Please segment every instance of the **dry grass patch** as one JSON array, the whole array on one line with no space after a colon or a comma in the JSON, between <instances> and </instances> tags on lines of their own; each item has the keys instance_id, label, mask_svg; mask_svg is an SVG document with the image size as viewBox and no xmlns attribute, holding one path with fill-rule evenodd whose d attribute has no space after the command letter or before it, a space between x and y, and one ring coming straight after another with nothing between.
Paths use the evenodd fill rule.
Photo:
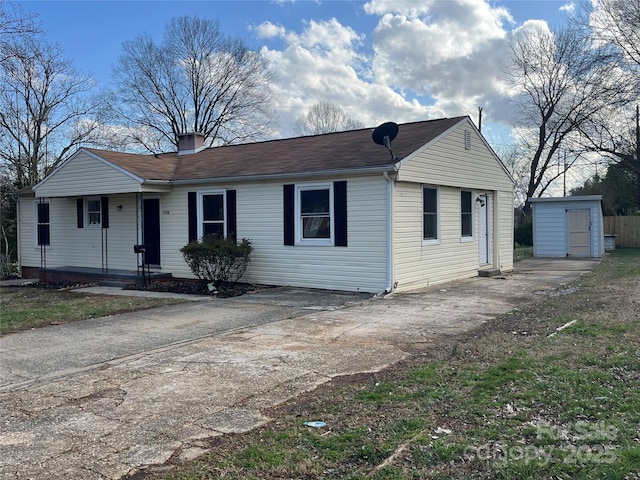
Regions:
<instances>
[{"instance_id":1,"label":"dry grass patch","mask_svg":"<svg viewBox=\"0 0 640 480\"><path fill-rule=\"evenodd\" d=\"M2 287L0 291L0 334L4 334L32 328L81 320L174 304L183 302L176 299L136 297L80 293L63 289L52 289L37 287Z\"/></svg>"}]
</instances>

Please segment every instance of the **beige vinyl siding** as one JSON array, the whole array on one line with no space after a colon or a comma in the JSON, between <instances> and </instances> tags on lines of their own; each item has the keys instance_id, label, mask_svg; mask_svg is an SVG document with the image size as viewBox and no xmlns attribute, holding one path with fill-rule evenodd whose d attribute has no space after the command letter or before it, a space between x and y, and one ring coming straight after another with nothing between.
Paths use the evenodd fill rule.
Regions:
<instances>
[{"instance_id":1,"label":"beige vinyl siding","mask_svg":"<svg viewBox=\"0 0 640 480\"><path fill-rule=\"evenodd\" d=\"M60 168L43 182L35 187L36 195L40 197L63 197L72 194L78 196L133 192L140 191L140 181L134 177L105 162L94 157L86 152L81 151L64 163L64 168Z\"/></svg>"},{"instance_id":2,"label":"beige vinyl siding","mask_svg":"<svg viewBox=\"0 0 640 480\"><path fill-rule=\"evenodd\" d=\"M497 213L497 221L494 221L494 250L498 256L493 265L498 268L503 272L509 271L513 269L514 228L514 217L513 213L514 209L513 194L511 189L506 191L499 191L494 194L497 204L495 210Z\"/></svg>"},{"instance_id":3,"label":"beige vinyl siding","mask_svg":"<svg viewBox=\"0 0 640 480\"><path fill-rule=\"evenodd\" d=\"M80 266L98 268L102 267L103 238L107 254L108 268L136 270L136 256L132 249L136 239L135 195L110 195L109 200L109 212L110 228L90 227L77 228L76 197L60 198L48 198L50 205L51 244L46 250L46 267ZM36 245L34 229L35 217L35 205L40 199L26 198L20 199L20 249L22 266L41 267L41 248ZM122 205L122 209L118 210L115 205Z\"/></svg>"},{"instance_id":4,"label":"beige vinyl siding","mask_svg":"<svg viewBox=\"0 0 640 480\"><path fill-rule=\"evenodd\" d=\"M20 266L36 267L40 267L40 248L36 246L35 233L36 218L35 205L35 199L31 196L20 196L17 201L18 215L18 241L19 262Z\"/></svg>"},{"instance_id":5,"label":"beige vinyl siding","mask_svg":"<svg viewBox=\"0 0 640 480\"><path fill-rule=\"evenodd\" d=\"M440 186L439 190L440 200L439 218L440 226L440 244L424 244L422 238L422 185L398 181L395 186L394 201L394 280L397 284L397 291L414 289L460 278L467 278L477 275L478 261L478 241L461 241L460 204L460 189ZM474 217L474 233L477 232L477 213Z\"/></svg>"},{"instance_id":6,"label":"beige vinyl siding","mask_svg":"<svg viewBox=\"0 0 640 480\"><path fill-rule=\"evenodd\" d=\"M506 271L513 268L513 183L500 162L478 133L469 120L462 122L402 162L397 175L394 197L394 281L400 291L477 275L479 264L479 246L478 237L479 205L473 200L473 238L462 240L461 232L460 190L471 190L474 199L481 193L487 193L490 199L488 213L492 229L492 265ZM438 244L422 242L422 187L426 186L439 186L440 198L439 222L440 226L440 240ZM465 144L465 132L471 141Z\"/></svg>"},{"instance_id":7,"label":"beige vinyl siding","mask_svg":"<svg viewBox=\"0 0 640 480\"><path fill-rule=\"evenodd\" d=\"M468 120L460 124L444 135L402 162L397 177L398 181L406 181L437 185L454 186L477 190L500 191L513 190L513 184L497 158L487 146ZM470 132L471 140L470 149L465 149L465 130Z\"/></svg>"},{"instance_id":8,"label":"beige vinyl siding","mask_svg":"<svg viewBox=\"0 0 640 480\"><path fill-rule=\"evenodd\" d=\"M283 183L303 183L305 182L256 182L233 185L216 185L215 189L235 189L237 198L237 235L239 239L247 238L252 241L254 248L250 265L243 281L268 284L355 291L380 292L386 288L387 269L386 254L386 182L380 174L376 176L343 179L339 178L328 178L317 182L347 180L348 247L322 246L285 246L283 240ZM187 243L187 195L189 191L205 190L211 186L177 186L162 207L170 212L162 220L163 236L162 252L163 258L163 270L172 272L174 276L193 277L178 250Z\"/></svg>"},{"instance_id":9,"label":"beige vinyl siding","mask_svg":"<svg viewBox=\"0 0 640 480\"><path fill-rule=\"evenodd\" d=\"M171 194L166 194L160 195L160 215L161 259L162 271L172 273L174 277L190 278L194 277L186 264L180 251L180 249L188 243L188 209L187 196L189 191L196 191L199 187L194 186L190 188L183 186L173 188Z\"/></svg>"}]
</instances>

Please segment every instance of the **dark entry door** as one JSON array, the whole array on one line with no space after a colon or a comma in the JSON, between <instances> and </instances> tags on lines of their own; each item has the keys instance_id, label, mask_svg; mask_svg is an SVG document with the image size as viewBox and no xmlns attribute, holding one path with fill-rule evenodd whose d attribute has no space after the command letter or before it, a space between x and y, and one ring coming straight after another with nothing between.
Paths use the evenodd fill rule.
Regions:
<instances>
[{"instance_id":1,"label":"dark entry door","mask_svg":"<svg viewBox=\"0 0 640 480\"><path fill-rule=\"evenodd\" d=\"M143 199L143 242L147 247L145 255L146 263L150 265L160 265L160 199Z\"/></svg>"}]
</instances>

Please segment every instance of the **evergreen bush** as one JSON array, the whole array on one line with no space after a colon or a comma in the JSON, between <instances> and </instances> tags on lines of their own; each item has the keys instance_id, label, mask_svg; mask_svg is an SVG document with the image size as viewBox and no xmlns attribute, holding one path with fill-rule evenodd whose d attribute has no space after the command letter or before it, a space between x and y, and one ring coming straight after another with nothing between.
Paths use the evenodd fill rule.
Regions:
<instances>
[{"instance_id":1,"label":"evergreen bush","mask_svg":"<svg viewBox=\"0 0 640 480\"><path fill-rule=\"evenodd\" d=\"M191 270L201 281L218 289L222 283L235 283L243 276L248 266L253 248L250 240L244 239L238 245L232 238L221 238L216 235L208 235L203 238L201 242L195 241L186 245L180 250L186 262Z\"/></svg>"}]
</instances>

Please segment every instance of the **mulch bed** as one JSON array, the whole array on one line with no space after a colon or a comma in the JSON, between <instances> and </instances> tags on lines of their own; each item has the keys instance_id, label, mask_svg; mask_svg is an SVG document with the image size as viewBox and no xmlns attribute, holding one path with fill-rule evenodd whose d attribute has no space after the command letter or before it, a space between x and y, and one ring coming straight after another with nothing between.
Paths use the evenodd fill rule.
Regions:
<instances>
[{"instance_id":1,"label":"mulch bed","mask_svg":"<svg viewBox=\"0 0 640 480\"><path fill-rule=\"evenodd\" d=\"M126 287L126 289L176 293L184 294L203 295L209 296L214 295L221 298L225 298L238 296L274 287L266 285L261 285L237 282L236 283L226 282L222 283L216 291L211 292L205 283L199 281L179 280L164 280L160 281L153 281L149 282L145 285L140 285L132 284Z\"/></svg>"},{"instance_id":2,"label":"mulch bed","mask_svg":"<svg viewBox=\"0 0 640 480\"><path fill-rule=\"evenodd\" d=\"M198 295L215 296L221 298L225 298L234 297L276 287L272 286L238 282L234 283L230 282L226 282L220 285L216 291L211 292L205 283L194 280L179 280L170 280L154 281L148 282L144 285L130 284L123 288L126 290L138 290ZM43 283L35 282L16 285L13 287L38 288L62 291L71 290L88 287L98 286L98 283L49 282Z\"/></svg>"}]
</instances>

